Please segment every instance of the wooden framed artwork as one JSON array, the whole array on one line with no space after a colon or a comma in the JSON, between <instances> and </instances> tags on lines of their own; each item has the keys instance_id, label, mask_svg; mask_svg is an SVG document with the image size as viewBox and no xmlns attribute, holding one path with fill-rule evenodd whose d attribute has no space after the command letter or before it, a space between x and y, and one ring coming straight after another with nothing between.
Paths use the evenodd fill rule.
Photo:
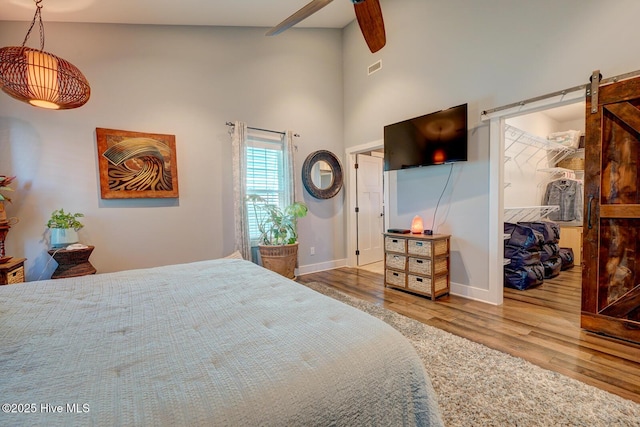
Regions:
<instances>
[{"instance_id":1,"label":"wooden framed artwork","mask_svg":"<svg viewBox=\"0 0 640 427\"><path fill-rule=\"evenodd\" d=\"M100 128L96 129L100 179L101 199L155 198L179 198L175 135L169 135L137 132Z\"/></svg>"}]
</instances>

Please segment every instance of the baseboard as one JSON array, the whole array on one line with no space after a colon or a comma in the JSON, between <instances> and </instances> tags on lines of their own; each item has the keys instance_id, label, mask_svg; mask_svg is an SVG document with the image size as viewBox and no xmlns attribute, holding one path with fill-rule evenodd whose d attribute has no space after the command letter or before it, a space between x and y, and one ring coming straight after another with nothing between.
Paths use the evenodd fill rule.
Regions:
<instances>
[{"instance_id":1,"label":"baseboard","mask_svg":"<svg viewBox=\"0 0 640 427\"><path fill-rule=\"evenodd\" d=\"M490 291L486 289L478 288L451 282L450 285L450 294L490 304L499 305L495 302L494 302Z\"/></svg>"},{"instance_id":2,"label":"baseboard","mask_svg":"<svg viewBox=\"0 0 640 427\"><path fill-rule=\"evenodd\" d=\"M329 270L333 269L347 266L347 259L340 259L316 264L312 264L298 267L296 270L296 275L302 275L322 271Z\"/></svg>"}]
</instances>

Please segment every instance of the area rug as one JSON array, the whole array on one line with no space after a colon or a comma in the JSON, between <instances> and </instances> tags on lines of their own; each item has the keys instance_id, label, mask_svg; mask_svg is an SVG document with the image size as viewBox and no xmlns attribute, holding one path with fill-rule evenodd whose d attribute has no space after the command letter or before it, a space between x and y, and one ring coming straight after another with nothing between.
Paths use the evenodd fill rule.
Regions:
<instances>
[{"instance_id":1,"label":"area rug","mask_svg":"<svg viewBox=\"0 0 640 427\"><path fill-rule=\"evenodd\" d=\"M384 321L402 333L414 346L423 361L437 394L443 417L447 426L586 426L591 427L640 426L640 404L633 402L565 376L539 367L529 362L427 325L374 304L351 297L318 282L305 284L310 288L368 313Z\"/></svg>"}]
</instances>

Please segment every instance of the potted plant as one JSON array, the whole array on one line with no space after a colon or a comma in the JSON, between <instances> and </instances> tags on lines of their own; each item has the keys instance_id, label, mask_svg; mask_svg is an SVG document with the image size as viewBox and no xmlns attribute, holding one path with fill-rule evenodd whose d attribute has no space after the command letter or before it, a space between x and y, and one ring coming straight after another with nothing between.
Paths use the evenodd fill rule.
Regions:
<instances>
[{"instance_id":1,"label":"potted plant","mask_svg":"<svg viewBox=\"0 0 640 427\"><path fill-rule=\"evenodd\" d=\"M4 201L11 202L11 199L5 194L2 193L8 191L12 191L14 190L8 186L15 180L15 176L11 177L0 175L0 225L5 224L5 226L8 222L4 205Z\"/></svg>"},{"instance_id":2,"label":"potted plant","mask_svg":"<svg viewBox=\"0 0 640 427\"><path fill-rule=\"evenodd\" d=\"M258 195L250 195L246 198L251 204L260 234L258 244L261 260L264 267L292 279L296 277L294 273L297 261L298 247L297 219L306 216L309 208L302 202L295 202L282 209L276 205L269 203Z\"/></svg>"},{"instance_id":3,"label":"potted plant","mask_svg":"<svg viewBox=\"0 0 640 427\"><path fill-rule=\"evenodd\" d=\"M51 244L52 248L60 248L78 242L78 235L77 231L81 229L84 225L77 219L85 216L81 213L74 213L66 212L62 209L52 211L51 216L46 225L51 230Z\"/></svg>"}]
</instances>

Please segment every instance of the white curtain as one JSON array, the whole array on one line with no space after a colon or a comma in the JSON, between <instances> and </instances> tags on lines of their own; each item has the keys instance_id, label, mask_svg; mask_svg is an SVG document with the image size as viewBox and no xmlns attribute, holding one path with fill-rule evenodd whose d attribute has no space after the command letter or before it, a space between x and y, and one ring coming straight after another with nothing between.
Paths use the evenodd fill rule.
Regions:
<instances>
[{"instance_id":1,"label":"white curtain","mask_svg":"<svg viewBox=\"0 0 640 427\"><path fill-rule=\"evenodd\" d=\"M285 131L284 150L285 176L289 178L286 180L287 186L286 191L287 205L292 203L296 200L295 187L295 180L294 178L295 174L294 153L296 148L293 142L294 135L292 131Z\"/></svg>"},{"instance_id":2,"label":"white curtain","mask_svg":"<svg viewBox=\"0 0 640 427\"><path fill-rule=\"evenodd\" d=\"M235 249L239 251L245 260L252 260L249 234L248 221L245 201L246 195L246 182L245 178L246 172L246 139L247 127L246 123L239 121L235 121L232 131L232 152L233 174L234 198L235 228Z\"/></svg>"}]
</instances>

